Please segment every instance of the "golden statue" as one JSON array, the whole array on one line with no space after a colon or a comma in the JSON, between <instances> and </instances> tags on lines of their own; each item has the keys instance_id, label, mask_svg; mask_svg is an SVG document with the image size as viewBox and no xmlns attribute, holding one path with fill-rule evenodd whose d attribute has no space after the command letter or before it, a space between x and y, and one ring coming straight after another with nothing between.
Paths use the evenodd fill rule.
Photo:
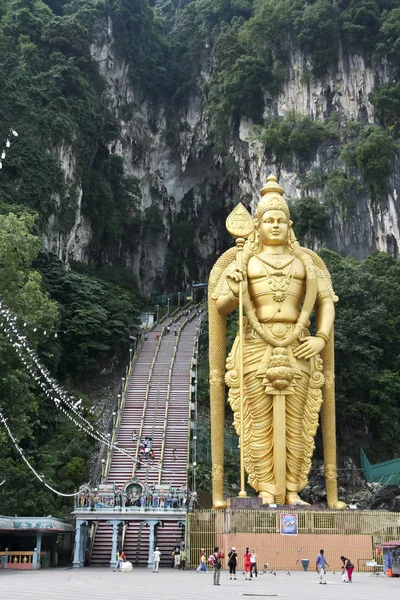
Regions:
<instances>
[{"instance_id":1,"label":"golden statue","mask_svg":"<svg viewBox=\"0 0 400 600\"><path fill-rule=\"evenodd\" d=\"M335 295L328 270L320 257L313 252L300 246L294 235L288 207L276 178L270 175L261 193L254 220L240 203L227 219L227 228L237 239L236 246L223 254L212 269L209 284L210 383L213 508L226 508L223 497L225 381L229 388L229 401L234 413L234 424L240 439L241 457L241 496L247 496L244 487L244 469L248 475L248 482L259 494L265 504L305 504L298 494L307 484L320 410L322 427L328 507L341 509L347 506L337 498L333 335ZM239 302L239 332L226 361L226 315L237 309ZM309 329L312 310L316 311L316 334L311 336Z\"/></svg>"}]
</instances>

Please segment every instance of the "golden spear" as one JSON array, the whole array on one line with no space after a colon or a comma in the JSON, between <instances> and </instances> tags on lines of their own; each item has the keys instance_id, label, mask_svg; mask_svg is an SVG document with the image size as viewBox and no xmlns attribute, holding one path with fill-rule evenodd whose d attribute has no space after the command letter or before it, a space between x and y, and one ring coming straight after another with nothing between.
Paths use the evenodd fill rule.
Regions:
<instances>
[{"instance_id":1,"label":"golden spear","mask_svg":"<svg viewBox=\"0 0 400 600\"><path fill-rule=\"evenodd\" d=\"M254 223L250 214L241 202L239 203L226 219L226 227L228 231L236 240L237 252L237 261L238 269L241 275L239 282L239 377L240 389L239 387L240 399L240 486L239 497L246 497L245 484L244 453L244 391L243 368L243 284L243 249L246 240L254 230Z\"/></svg>"}]
</instances>

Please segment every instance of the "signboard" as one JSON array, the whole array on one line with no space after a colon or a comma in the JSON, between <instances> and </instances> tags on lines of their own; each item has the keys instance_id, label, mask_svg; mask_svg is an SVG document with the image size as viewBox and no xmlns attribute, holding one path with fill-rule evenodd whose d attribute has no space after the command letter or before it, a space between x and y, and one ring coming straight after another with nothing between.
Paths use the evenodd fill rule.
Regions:
<instances>
[{"instance_id":1,"label":"signboard","mask_svg":"<svg viewBox=\"0 0 400 600\"><path fill-rule=\"evenodd\" d=\"M297 514L293 514L281 513L280 516L280 531L281 535L298 535L298 525Z\"/></svg>"}]
</instances>

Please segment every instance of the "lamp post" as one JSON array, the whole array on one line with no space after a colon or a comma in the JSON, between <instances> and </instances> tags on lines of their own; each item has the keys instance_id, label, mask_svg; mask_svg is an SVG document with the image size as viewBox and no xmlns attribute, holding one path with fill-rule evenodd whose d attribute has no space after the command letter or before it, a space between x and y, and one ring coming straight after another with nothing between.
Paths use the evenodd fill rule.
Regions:
<instances>
[{"instance_id":1,"label":"lamp post","mask_svg":"<svg viewBox=\"0 0 400 600\"><path fill-rule=\"evenodd\" d=\"M156 322L158 322L159 310L159 305L157 304L155 308L156 308Z\"/></svg>"},{"instance_id":2,"label":"lamp post","mask_svg":"<svg viewBox=\"0 0 400 600\"><path fill-rule=\"evenodd\" d=\"M180 307L180 300L181 294L182 293L178 292L178 310Z\"/></svg>"},{"instance_id":3,"label":"lamp post","mask_svg":"<svg viewBox=\"0 0 400 600\"><path fill-rule=\"evenodd\" d=\"M101 478L103 483L104 477L105 466L105 462L106 462L104 458L101 461L102 476Z\"/></svg>"},{"instance_id":4,"label":"lamp post","mask_svg":"<svg viewBox=\"0 0 400 600\"><path fill-rule=\"evenodd\" d=\"M169 317L170 311L170 299L168 296L167 301L167 314Z\"/></svg>"},{"instance_id":5,"label":"lamp post","mask_svg":"<svg viewBox=\"0 0 400 600\"><path fill-rule=\"evenodd\" d=\"M133 350L131 347L129 350L129 361L131 364Z\"/></svg>"},{"instance_id":6,"label":"lamp post","mask_svg":"<svg viewBox=\"0 0 400 600\"><path fill-rule=\"evenodd\" d=\"M126 377L122 377L121 383L122 389L122 393L124 392L125 378Z\"/></svg>"},{"instance_id":7,"label":"lamp post","mask_svg":"<svg viewBox=\"0 0 400 600\"><path fill-rule=\"evenodd\" d=\"M115 410L112 414L113 420L113 429L115 428L116 414Z\"/></svg>"}]
</instances>

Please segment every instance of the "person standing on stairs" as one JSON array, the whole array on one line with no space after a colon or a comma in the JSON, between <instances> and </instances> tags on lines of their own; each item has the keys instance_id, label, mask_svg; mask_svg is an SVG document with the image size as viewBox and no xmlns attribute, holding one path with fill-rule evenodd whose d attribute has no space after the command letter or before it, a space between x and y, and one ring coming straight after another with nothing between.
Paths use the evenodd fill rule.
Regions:
<instances>
[{"instance_id":1,"label":"person standing on stairs","mask_svg":"<svg viewBox=\"0 0 400 600\"><path fill-rule=\"evenodd\" d=\"M156 547L153 553L153 573L158 573L159 571L159 566L161 554L158 547Z\"/></svg>"}]
</instances>

